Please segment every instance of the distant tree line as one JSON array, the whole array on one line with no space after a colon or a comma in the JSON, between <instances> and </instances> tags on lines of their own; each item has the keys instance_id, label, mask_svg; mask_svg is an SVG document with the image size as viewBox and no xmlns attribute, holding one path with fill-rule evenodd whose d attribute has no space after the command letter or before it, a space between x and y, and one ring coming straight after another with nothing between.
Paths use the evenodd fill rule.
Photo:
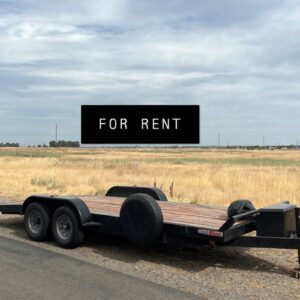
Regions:
<instances>
[{"instance_id":1,"label":"distant tree line","mask_svg":"<svg viewBox=\"0 0 300 300\"><path fill-rule=\"evenodd\" d=\"M77 141L70 141L59 140L59 141L55 142L57 141L50 141L49 143L49 147L80 147L80 143Z\"/></svg>"},{"instance_id":2,"label":"distant tree line","mask_svg":"<svg viewBox=\"0 0 300 300\"><path fill-rule=\"evenodd\" d=\"M237 149L256 150L274 150L283 149L281 150L288 149L300 149L299 145L295 145L291 144L292 145L269 145L263 146L255 145L241 146L237 145L229 146L202 146L198 148L205 149Z\"/></svg>"},{"instance_id":3,"label":"distant tree line","mask_svg":"<svg viewBox=\"0 0 300 300\"><path fill-rule=\"evenodd\" d=\"M19 143L0 143L0 147L19 147Z\"/></svg>"}]
</instances>

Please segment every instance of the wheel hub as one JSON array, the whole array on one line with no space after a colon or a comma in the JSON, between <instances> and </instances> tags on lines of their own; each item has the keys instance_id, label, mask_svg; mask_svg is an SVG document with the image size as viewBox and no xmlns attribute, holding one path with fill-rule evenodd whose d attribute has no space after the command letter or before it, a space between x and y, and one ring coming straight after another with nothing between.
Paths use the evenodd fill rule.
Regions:
<instances>
[{"instance_id":1,"label":"wheel hub","mask_svg":"<svg viewBox=\"0 0 300 300\"><path fill-rule=\"evenodd\" d=\"M42 215L37 211L32 211L29 216L28 221L28 226L31 231L36 234L40 232L42 229L43 222L42 219Z\"/></svg>"},{"instance_id":2,"label":"wheel hub","mask_svg":"<svg viewBox=\"0 0 300 300\"><path fill-rule=\"evenodd\" d=\"M65 215L61 215L57 220L56 225L56 229L58 234L61 239L66 240L70 238L73 232L73 227L72 222L69 216Z\"/></svg>"}]
</instances>

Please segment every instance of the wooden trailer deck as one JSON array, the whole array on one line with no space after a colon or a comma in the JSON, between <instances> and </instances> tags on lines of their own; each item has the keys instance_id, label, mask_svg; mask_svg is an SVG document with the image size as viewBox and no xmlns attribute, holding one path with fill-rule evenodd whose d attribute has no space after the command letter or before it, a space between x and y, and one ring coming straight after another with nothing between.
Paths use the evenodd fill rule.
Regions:
<instances>
[{"instance_id":1,"label":"wooden trailer deck","mask_svg":"<svg viewBox=\"0 0 300 300\"><path fill-rule=\"evenodd\" d=\"M169 224L181 225L206 229L211 230L219 230L224 224L228 220L226 208L218 208L197 204L192 204L177 202L157 201L162 211L164 223ZM120 209L125 198L121 197L99 196L83 195L85 196L67 196L70 197L74 197L79 198L85 202L92 214L97 215L106 215L115 217L119 217ZM22 205L23 201L19 200L8 202L4 201L6 205ZM247 221L239 221L234 224L239 224Z\"/></svg>"},{"instance_id":2,"label":"wooden trailer deck","mask_svg":"<svg viewBox=\"0 0 300 300\"><path fill-rule=\"evenodd\" d=\"M226 221L228 219L227 214L227 210L224 208L215 208L207 206L177 202L157 201L162 211L164 223L189 226L214 230L218 230ZM119 217L120 208L125 198L118 197L98 196L80 196L79 198L83 200L89 208L92 214L110 215L111 216Z\"/></svg>"}]
</instances>

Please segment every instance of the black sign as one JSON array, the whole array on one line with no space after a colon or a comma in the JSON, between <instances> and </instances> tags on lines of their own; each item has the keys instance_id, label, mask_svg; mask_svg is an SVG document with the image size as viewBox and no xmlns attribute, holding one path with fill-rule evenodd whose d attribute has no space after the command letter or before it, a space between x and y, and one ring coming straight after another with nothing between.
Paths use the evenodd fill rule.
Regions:
<instances>
[{"instance_id":1,"label":"black sign","mask_svg":"<svg viewBox=\"0 0 300 300\"><path fill-rule=\"evenodd\" d=\"M199 121L200 109L199 105L83 105L81 108L81 143L86 144L198 144L200 141L200 119Z\"/></svg>"}]
</instances>

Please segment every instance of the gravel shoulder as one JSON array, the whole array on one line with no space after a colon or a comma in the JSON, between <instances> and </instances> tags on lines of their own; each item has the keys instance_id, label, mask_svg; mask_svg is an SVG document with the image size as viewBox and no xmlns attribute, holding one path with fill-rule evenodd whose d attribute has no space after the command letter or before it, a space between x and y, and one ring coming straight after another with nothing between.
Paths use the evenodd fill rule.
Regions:
<instances>
[{"instance_id":1,"label":"gravel shoulder","mask_svg":"<svg viewBox=\"0 0 300 300\"><path fill-rule=\"evenodd\" d=\"M0 235L29 243L91 263L137 277L178 289L205 299L264 299L268 298L279 299L300 299L300 281L292 278L292 269L297 265L297 254L294 250L260 249L247 249L214 247L204 247L198 250L188 249L181 249L163 246L156 246L146 250L135 247L123 240L104 236L88 235L82 247L71 250L60 249L53 242L41 243L33 242L29 240L23 228L23 217L1 215L0 222Z\"/></svg>"}]
</instances>

